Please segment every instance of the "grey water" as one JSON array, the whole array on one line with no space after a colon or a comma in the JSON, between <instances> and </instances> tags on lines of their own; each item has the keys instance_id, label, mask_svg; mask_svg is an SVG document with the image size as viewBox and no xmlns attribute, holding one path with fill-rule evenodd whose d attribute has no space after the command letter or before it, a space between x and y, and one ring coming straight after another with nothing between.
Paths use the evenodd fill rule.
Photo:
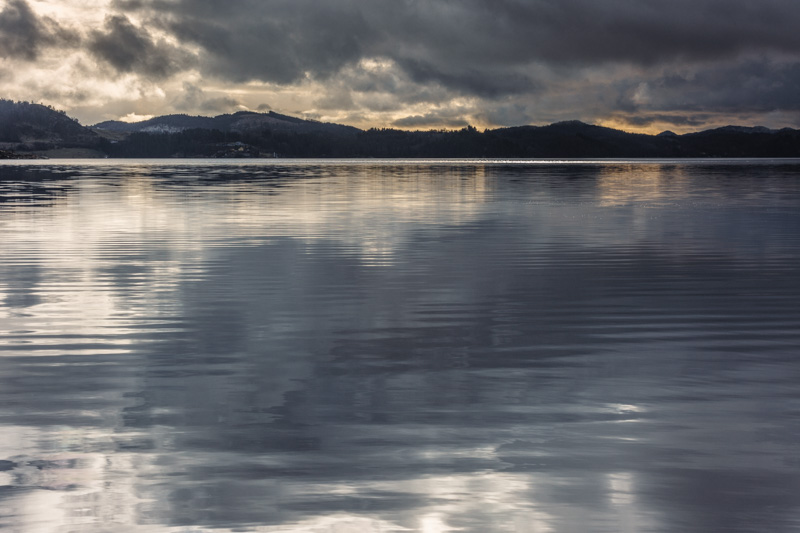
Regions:
<instances>
[{"instance_id":1,"label":"grey water","mask_svg":"<svg viewBox=\"0 0 800 533\"><path fill-rule=\"evenodd\" d=\"M800 161L227 161L51 161L0 164L0 529L23 532L307 532L311 533L444 532L783 532L800 530Z\"/></svg>"}]
</instances>

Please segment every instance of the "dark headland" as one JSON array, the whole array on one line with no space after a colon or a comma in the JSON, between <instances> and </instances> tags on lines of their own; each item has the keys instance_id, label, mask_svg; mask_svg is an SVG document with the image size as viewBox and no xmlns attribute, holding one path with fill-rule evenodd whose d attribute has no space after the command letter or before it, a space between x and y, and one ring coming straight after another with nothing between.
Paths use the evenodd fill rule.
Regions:
<instances>
[{"instance_id":1,"label":"dark headland","mask_svg":"<svg viewBox=\"0 0 800 533\"><path fill-rule=\"evenodd\" d=\"M263 113L244 111L212 117L180 115L166 115L135 123L109 121L86 127L63 112L41 104L0 100L0 159L43 157L222 157L381 158L657 158L800 157L800 130L788 128L773 130L761 127L730 126L680 135L668 131L657 135L636 134L575 121L561 122L545 126L521 126L480 131L472 127L454 131L408 131L393 129L360 129L349 126L306 120L273 112Z\"/></svg>"}]
</instances>

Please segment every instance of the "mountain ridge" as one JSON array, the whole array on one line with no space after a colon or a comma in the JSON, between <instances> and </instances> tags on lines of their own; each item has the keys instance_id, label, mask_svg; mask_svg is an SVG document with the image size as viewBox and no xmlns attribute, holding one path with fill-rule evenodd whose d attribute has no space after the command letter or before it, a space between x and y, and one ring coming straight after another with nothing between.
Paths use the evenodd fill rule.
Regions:
<instances>
[{"instance_id":1,"label":"mountain ridge","mask_svg":"<svg viewBox=\"0 0 800 533\"><path fill-rule=\"evenodd\" d=\"M84 127L63 112L38 104L0 99L0 148L5 159L16 154L65 156L65 149L81 150L99 157L370 157L393 158L457 157L472 158L688 158L711 157L800 157L800 130L785 128L776 130L758 126L727 126L679 135L669 131L654 135L628 132L573 120L544 125L530 125L481 130L470 126L460 130L413 131L384 128L359 129L351 126L309 120L278 113L245 111L208 117L183 114L164 115L137 122L107 121Z\"/></svg>"},{"instance_id":2,"label":"mountain ridge","mask_svg":"<svg viewBox=\"0 0 800 533\"><path fill-rule=\"evenodd\" d=\"M199 116L194 116L186 114L173 114L154 117L139 122L106 121L90 126L94 130L104 130L122 132L133 132L140 131L156 133L175 133L188 129L217 129L221 131L236 131L241 132L266 127L283 130L304 131L327 131L333 133L355 133L362 130L351 126L308 120L281 114L271 111L264 113L248 111L240 111L235 113L217 115L213 117Z\"/></svg>"}]
</instances>

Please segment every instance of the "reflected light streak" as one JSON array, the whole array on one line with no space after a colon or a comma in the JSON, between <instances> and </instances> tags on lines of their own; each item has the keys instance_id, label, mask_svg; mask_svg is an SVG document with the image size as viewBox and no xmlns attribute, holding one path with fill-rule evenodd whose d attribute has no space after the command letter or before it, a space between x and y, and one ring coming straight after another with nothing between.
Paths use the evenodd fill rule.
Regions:
<instances>
[{"instance_id":1,"label":"reflected light streak","mask_svg":"<svg viewBox=\"0 0 800 533\"><path fill-rule=\"evenodd\" d=\"M451 531L457 531L458 529L447 526L439 515L435 514L430 514L420 518L420 533L445 533Z\"/></svg>"},{"instance_id":2,"label":"reflected light streak","mask_svg":"<svg viewBox=\"0 0 800 533\"><path fill-rule=\"evenodd\" d=\"M684 197L691 184L688 177L679 166L663 165L636 165L635 171L631 171L634 165L624 163L617 164L601 165L598 170L598 204L608 207L633 204L645 206L649 204L661 205L665 202L674 202L676 198Z\"/></svg>"}]
</instances>

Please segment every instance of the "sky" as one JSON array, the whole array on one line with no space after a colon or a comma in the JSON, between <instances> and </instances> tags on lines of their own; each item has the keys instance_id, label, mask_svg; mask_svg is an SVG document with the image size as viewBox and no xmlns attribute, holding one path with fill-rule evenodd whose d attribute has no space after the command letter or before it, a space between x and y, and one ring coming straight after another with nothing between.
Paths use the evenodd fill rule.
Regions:
<instances>
[{"instance_id":1,"label":"sky","mask_svg":"<svg viewBox=\"0 0 800 533\"><path fill-rule=\"evenodd\" d=\"M0 97L49 104L90 125L108 119L136 120L174 112L210 116L243 110L270 111L364 128L451 129L471 124L480 128L541 124L574 119L631 131L655 133L668 129L680 133L730 124L773 127L800 127L800 2L789 0L326 0L0 0Z\"/></svg>"}]
</instances>

